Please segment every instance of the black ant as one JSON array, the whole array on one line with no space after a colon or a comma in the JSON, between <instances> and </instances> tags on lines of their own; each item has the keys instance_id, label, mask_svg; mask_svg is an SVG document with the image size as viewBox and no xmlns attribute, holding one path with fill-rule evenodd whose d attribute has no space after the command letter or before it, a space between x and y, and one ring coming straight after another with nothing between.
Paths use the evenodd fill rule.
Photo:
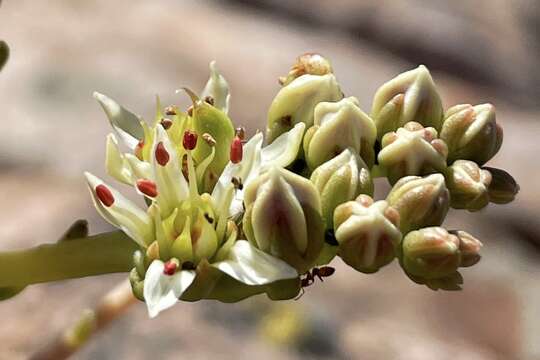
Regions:
<instances>
[{"instance_id":1,"label":"black ant","mask_svg":"<svg viewBox=\"0 0 540 360\"><path fill-rule=\"evenodd\" d=\"M324 282L323 278L328 277L334 274L335 268L328 266L324 266L319 268L316 267L304 274L306 276L303 278L301 278L301 293L294 299L297 300L301 298L305 292L305 288L312 285L317 277L321 282Z\"/></svg>"}]
</instances>

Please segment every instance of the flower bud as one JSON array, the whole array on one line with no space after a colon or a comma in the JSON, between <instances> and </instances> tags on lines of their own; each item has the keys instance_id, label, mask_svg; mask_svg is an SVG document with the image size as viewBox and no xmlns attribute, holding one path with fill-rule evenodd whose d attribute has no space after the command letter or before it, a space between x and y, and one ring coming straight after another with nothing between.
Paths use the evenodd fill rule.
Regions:
<instances>
[{"instance_id":1,"label":"flower bud","mask_svg":"<svg viewBox=\"0 0 540 360\"><path fill-rule=\"evenodd\" d=\"M391 262L396 254L396 250L402 235L398 228L399 220L399 214L385 201L374 202L368 195L361 195L357 201L350 201L338 206L334 213L335 237L339 244L338 255L350 266L363 273L372 273L377 271L383 266Z\"/></svg>"},{"instance_id":2,"label":"flower bud","mask_svg":"<svg viewBox=\"0 0 540 360\"><path fill-rule=\"evenodd\" d=\"M451 108L446 112L444 122L440 134L440 138L445 141L448 147L448 161L452 162L459 159L471 160L481 166L489 160L497 153L501 146L503 138L503 133L502 129L496 122L495 110L492 104L485 104L473 106L465 104L463 105L457 105Z\"/></svg>"},{"instance_id":3,"label":"flower bud","mask_svg":"<svg viewBox=\"0 0 540 360\"><path fill-rule=\"evenodd\" d=\"M513 201L520 189L519 185L517 184L515 180L510 174L503 170L495 168L487 167L482 168L487 171L491 174L491 182L488 187L489 199L492 202L498 204L505 204Z\"/></svg>"},{"instance_id":4,"label":"flower bud","mask_svg":"<svg viewBox=\"0 0 540 360\"><path fill-rule=\"evenodd\" d=\"M422 65L417 68L403 73L381 86L377 91L374 97L371 114L377 128L378 139L380 140L387 132L394 131L400 127L411 121L415 121L426 127L433 127L439 131L442 124L443 116L443 110L441 100L429 71L425 66Z\"/></svg>"},{"instance_id":5,"label":"flower bud","mask_svg":"<svg viewBox=\"0 0 540 360\"><path fill-rule=\"evenodd\" d=\"M306 74L317 75L321 75L332 74L333 70L329 60L319 54L315 53L305 53L297 58L295 64L291 68L287 76L279 78L279 83L284 86L288 85L291 82L295 79L301 76Z\"/></svg>"},{"instance_id":6,"label":"flower bud","mask_svg":"<svg viewBox=\"0 0 540 360\"><path fill-rule=\"evenodd\" d=\"M459 290L462 279L457 271L461 263L460 241L457 236L440 227L430 227L411 232L405 236L402 242L401 256L400 263L407 275L415 282L426 285L434 290L440 289L451 290Z\"/></svg>"},{"instance_id":7,"label":"flower bud","mask_svg":"<svg viewBox=\"0 0 540 360\"><path fill-rule=\"evenodd\" d=\"M378 161L380 165L386 172L389 182L393 184L402 177L412 175L426 175L435 172L443 172L446 168L447 147L445 143L437 138L437 132L433 127L424 128L421 124L414 122L410 122L395 132L386 133L382 140L382 149L378 155Z\"/></svg>"},{"instance_id":8,"label":"flower bud","mask_svg":"<svg viewBox=\"0 0 540 360\"><path fill-rule=\"evenodd\" d=\"M374 161L374 145L376 134L376 129L374 124L370 117L361 110L357 99L353 97L349 97L343 99L338 102L321 102L315 107L313 133L306 137L304 145L306 159L309 167L313 169L326 161L330 160L345 149L351 148L357 153L359 153L363 160L371 167Z\"/></svg>"},{"instance_id":9,"label":"flower bud","mask_svg":"<svg viewBox=\"0 0 540 360\"><path fill-rule=\"evenodd\" d=\"M456 160L448 169L446 176L446 182L451 195L451 207L458 209L466 209L470 211L477 211L488 205L489 201L488 188L491 182L491 175L489 171L480 169L478 165L474 162L466 160Z\"/></svg>"},{"instance_id":10,"label":"flower bud","mask_svg":"<svg viewBox=\"0 0 540 360\"><path fill-rule=\"evenodd\" d=\"M327 229L333 228L333 216L335 208L339 205L347 201L352 200L360 194L373 195L373 182L369 171L366 165L359 155L353 149L348 148L339 155L317 167L311 176L311 180L319 192L321 198L322 214L325 220Z\"/></svg>"},{"instance_id":11,"label":"flower bud","mask_svg":"<svg viewBox=\"0 0 540 360\"><path fill-rule=\"evenodd\" d=\"M401 218L400 225L401 233L406 234L413 230L419 229L423 227L441 225L449 209L450 197L449 192L445 185L445 178L440 174L435 174L424 177L410 176L400 179L393 187L386 199L390 206L394 207L399 213Z\"/></svg>"},{"instance_id":12,"label":"flower bud","mask_svg":"<svg viewBox=\"0 0 540 360\"><path fill-rule=\"evenodd\" d=\"M229 85L225 78L218 72L215 61L212 61L209 66L210 70L210 77L203 90L201 94L201 98L204 99L211 98L213 102L213 106L221 110L223 113L228 114L230 98Z\"/></svg>"},{"instance_id":13,"label":"flower bud","mask_svg":"<svg viewBox=\"0 0 540 360\"><path fill-rule=\"evenodd\" d=\"M249 241L256 247L265 252L282 259L296 269L300 275L309 270L314 264L322 249L324 233L323 221L321 215L321 207L319 195L316 188L310 181L283 168L273 167L246 186L244 194L244 202L247 210L244 219L244 231Z\"/></svg>"},{"instance_id":14,"label":"flower bud","mask_svg":"<svg viewBox=\"0 0 540 360\"><path fill-rule=\"evenodd\" d=\"M312 127L314 120L314 108L319 102L328 101L338 101L343 97L342 93L335 77L333 74L319 75L315 75L305 74L295 79L279 91L269 108L267 128L267 137L268 143L273 142L277 137L293 128L295 124L302 122L306 124L306 128Z\"/></svg>"},{"instance_id":15,"label":"flower bud","mask_svg":"<svg viewBox=\"0 0 540 360\"><path fill-rule=\"evenodd\" d=\"M461 255L461 260L460 267L469 267L474 265L480 261L481 257L479 253L481 248L483 245L480 241L468 233L464 231L458 230L453 230L448 232L458 237L459 241L459 248Z\"/></svg>"}]
</instances>

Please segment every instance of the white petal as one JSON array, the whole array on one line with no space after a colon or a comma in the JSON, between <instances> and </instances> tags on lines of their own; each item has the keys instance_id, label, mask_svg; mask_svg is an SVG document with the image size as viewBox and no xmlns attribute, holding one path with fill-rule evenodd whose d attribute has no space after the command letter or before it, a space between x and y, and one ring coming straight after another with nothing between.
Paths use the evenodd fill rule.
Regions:
<instances>
[{"instance_id":1,"label":"white petal","mask_svg":"<svg viewBox=\"0 0 540 360\"><path fill-rule=\"evenodd\" d=\"M222 111L226 114L228 113L230 96L229 90L229 86L225 78L218 72L215 61L210 62L210 77L203 91L202 90L201 98L203 99L207 96L211 96L214 100L214 106Z\"/></svg>"},{"instance_id":2,"label":"white petal","mask_svg":"<svg viewBox=\"0 0 540 360\"><path fill-rule=\"evenodd\" d=\"M265 168L272 166L285 167L291 164L296 158L301 145L305 128L305 123L298 123L289 131L281 135L269 145L263 148L261 153L262 161L262 167Z\"/></svg>"},{"instance_id":3,"label":"white petal","mask_svg":"<svg viewBox=\"0 0 540 360\"><path fill-rule=\"evenodd\" d=\"M132 170L133 176L137 179L148 179L154 181L154 174L152 169L152 165L148 162L139 160L136 156L132 154L126 153L124 155L130 166Z\"/></svg>"},{"instance_id":4,"label":"white petal","mask_svg":"<svg viewBox=\"0 0 540 360\"><path fill-rule=\"evenodd\" d=\"M145 276L143 292L149 315L152 319L162 311L167 309L175 305L179 298L192 283L196 275L195 271L182 270L172 275L168 275L164 274L164 263L159 260L154 260L149 267Z\"/></svg>"},{"instance_id":5,"label":"white petal","mask_svg":"<svg viewBox=\"0 0 540 360\"><path fill-rule=\"evenodd\" d=\"M247 142L243 148L243 158L241 162L237 164L229 162L222 173L213 190L212 195L216 202L216 207L221 208L222 202L226 200L227 189L229 188L233 177L239 178L242 180L244 187L254 178L258 176L261 158L261 150L263 139L262 133L257 133ZM238 189L230 206L229 216L233 216L242 211L243 191Z\"/></svg>"},{"instance_id":6,"label":"white petal","mask_svg":"<svg viewBox=\"0 0 540 360\"><path fill-rule=\"evenodd\" d=\"M118 146L118 142L114 134L110 134L107 136L106 155L106 169L108 174L112 177L119 181L129 185L133 185L134 181L133 173L130 165L128 161L124 155L123 155Z\"/></svg>"},{"instance_id":7,"label":"white petal","mask_svg":"<svg viewBox=\"0 0 540 360\"><path fill-rule=\"evenodd\" d=\"M178 206L180 202L189 196L189 185L182 173L176 151L171 143L167 133L161 126L156 126L155 141L152 148L151 160L158 192L158 201L164 216L168 216L173 209ZM165 166L158 164L155 154L158 143L162 143L165 149L169 155L169 159Z\"/></svg>"},{"instance_id":8,"label":"white petal","mask_svg":"<svg viewBox=\"0 0 540 360\"><path fill-rule=\"evenodd\" d=\"M141 119L137 116L124 108L112 99L104 95L94 91L93 97L99 102L106 114L113 128L131 150L136 147L140 140L144 138L144 131L141 125Z\"/></svg>"},{"instance_id":9,"label":"white petal","mask_svg":"<svg viewBox=\"0 0 540 360\"><path fill-rule=\"evenodd\" d=\"M235 279L248 285L262 285L267 284L284 279L290 279L298 277L297 271L292 267L283 261L264 252L254 247L247 240L238 240L231 249L228 256L228 259L223 261L212 264L212 265Z\"/></svg>"},{"instance_id":10,"label":"white petal","mask_svg":"<svg viewBox=\"0 0 540 360\"><path fill-rule=\"evenodd\" d=\"M105 220L124 231L126 234L138 244L145 247L153 241L153 222L150 216L136 205L126 198L113 188L106 184L100 179L86 171L85 174L90 191L96 209ZM114 203L110 206L104 206L97 196L95 190L98 185L105 185L114 197Z\"/></svg>"}]
</instances>

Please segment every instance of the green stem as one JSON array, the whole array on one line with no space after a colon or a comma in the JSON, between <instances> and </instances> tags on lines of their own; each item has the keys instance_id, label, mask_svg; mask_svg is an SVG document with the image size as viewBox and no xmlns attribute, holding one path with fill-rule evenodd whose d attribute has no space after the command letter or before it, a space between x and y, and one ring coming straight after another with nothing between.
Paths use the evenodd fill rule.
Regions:
<instances>
[{"instance_id":1,"label":"green stem","mask_svg":"<svg viewBox=\"0 0 540 360\"><path fill-rule=\"evenodd\" d=\"M118 272L127 272L133 267L132 254L139 247L121 231L114 231L93 236L63 241L53 244L47 244L23 250L0 252L0 287L18 287L32 284Z\"/></svg>"}]
</instances>

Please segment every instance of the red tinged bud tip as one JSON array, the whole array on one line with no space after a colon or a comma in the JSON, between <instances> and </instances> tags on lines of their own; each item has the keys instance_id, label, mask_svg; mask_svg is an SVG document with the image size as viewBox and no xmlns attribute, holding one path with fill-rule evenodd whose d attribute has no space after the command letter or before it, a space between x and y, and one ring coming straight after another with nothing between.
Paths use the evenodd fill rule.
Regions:
<instances>
[{"instance_id":1,"label":"red tinged bud tip","mask_svg":"<svg viewBox=\"0 0 540 360\"><path fill-rule=\"evenodd\" d=\"M198 137L196 133L189 130L184 131L183 140L183 147L187 150L193 150L196 146Z\"/></svg>"},{"instance_id":2,"label":"red tinged bud tip","mask_svg":"<svg viewBox=\"0 0 540 360\"><path fill-rule=\"evenodd\" d=\"M112 206L115 200L113 194L105 185L101 184L97 186L96 185L95 191L96 195L100 201L104 206L108 207Z\"/></svg>"},{"instance_id":3,"label":"red tinged bud tip","mask_svg":"<svg viewBox=\"0 0 540 360\"><path fill-rule=\"evenodd\" d=\"M178 264L175 262L171 260L168 260L164 265L163 273L166 275L170 275L168 276L174 275L178 267Z\"/></svg>"},{"instance_id":4,"label":"red tinged bud tip","mask_svg":"<svg viewBox=\"0 0 540 360\"><path fill-rule=\"evenodd\" d=\"M144 194L149 197L156 197L158 194L157 190L156 183L150 180L146 179L140 179L136 181L136 183L137 189Z\"/></svg>"},{"instance_id":5,"label":"red tinged bud tip","mask_svg":"<svg viewBox=\"0 0 540 360\"><path fill-rule=\"evenodd\" d=\"M159 142L157 146L156 147L155 154L155 158L159 165L164 166L169 162L170 156L163 144L163 142Z\"/></svg>"},{"instance_id":6,"label":"red tinged bud tip","mask_svg":"<svg viewBox=\"0 0 540 360\"><path fill-rule=\"evenodd\" d=\"M243 154L243 146L241 138L237 136L236 135L231 144L230 153L230 159L232 163L238 163L242 160Z\"/></svg>"}]
</instances>

